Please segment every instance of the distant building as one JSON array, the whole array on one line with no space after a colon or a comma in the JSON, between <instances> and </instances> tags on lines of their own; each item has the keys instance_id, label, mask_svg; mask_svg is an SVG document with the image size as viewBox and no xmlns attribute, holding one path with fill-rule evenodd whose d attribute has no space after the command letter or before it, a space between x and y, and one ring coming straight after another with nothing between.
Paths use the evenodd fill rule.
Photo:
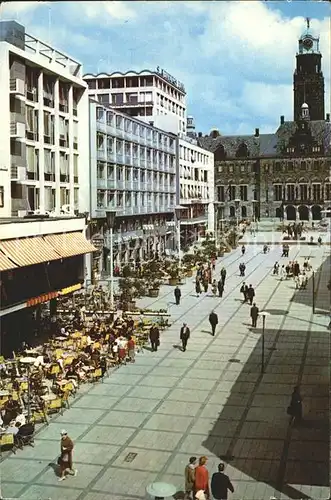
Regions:
<instances>
[{"instance_id":1,"label":"distant building","mask_svg":"<svg viewBox=\"0 0 331 500\"><path fill-rule=\"evenodd\" d=\"M140 118L145 121L149 121L158 116L176 116L178 123L178 132L186 133L186 103L185 98L186 94L185 89L183 84L163 70L157 67L156 71L144 70L140 72L128 71L126 73L114 72L110 74L102 73L96 75L92 74L85 74L84 79L88 85L89 91L89 96L97 100L102 104L109 105L116 109L131 116Z\"/></svg>"},{"instance_id":2,"label":"distant building","mask_svg":"<svg viewBox=\"0 0 331 500\"><path fill-rule=\"evenodd\" d=\"M318 39L310 34L308 21L307 29L299 41L299 53L297 57L297 66L294 76L294 121L286 121L283 115L280 119L280 126L274 134L261 134L258 127L253 135L233 136L222 136L215 130L208 136L203 137L199 133L198 144L214 153L215 165L215 180L216 200L221 202L221 217L246 219L280 218L278 219L310 221L322 219L322 211L331 207L331 126L329 112L324 118L324 79L321 69L321 55L318 49Z\"/></svg>"},{"instance_id":3,"label":"distant building","mask_svg":"<svg viewBox=\"0 0 331 500\"><path fill-rule=\"evenodd\" d=\"M99 270L107 270L107 252L109 252L109 233L105 226L107 211L116 211L114 233L114 262L120 265L132 261L142 261L150 258L157 253L161 255L168 249L174 247L174 210L176 202L176 163L177 137L173 134L160 130L110 107L93 100L90 101L90 214L100 238L104 239L105 259L98 263Z\"/></svg>"}]
</instances>

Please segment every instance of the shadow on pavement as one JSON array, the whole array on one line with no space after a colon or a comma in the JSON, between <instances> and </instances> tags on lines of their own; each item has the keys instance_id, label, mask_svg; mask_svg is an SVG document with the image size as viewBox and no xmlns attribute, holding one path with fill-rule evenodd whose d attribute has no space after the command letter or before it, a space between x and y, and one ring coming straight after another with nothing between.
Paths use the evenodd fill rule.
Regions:
<instances>
[{"instance_id":1,"label":"shadow on pavement","mask_svg":"<svg viewBox=\"0 0 331 500\"><path fill-rule=\"evenodd\" d=\"M265 329L265 373L261 376L262 331L260 327L251 330L258 342L246 362L241 360L242 371L238 371L238 362L228 365L227 371L236 370L237 376L230 390L224 389L227 394L224 398L225 402L207 438L203 443L204 448L228 463L228 474L233 466L234 481L254 481L260 483L261 491L260 499L264 497L262 491L267 485L293 499L310 498L310 486L329 488L329 341L325 331L312 332L306 344L308 331ZM303 402L303 423L297 426L290 426L287 411L294 385L300 385ZM260 498L256 489L254 498Z\"/></svg>"}]
</instances>

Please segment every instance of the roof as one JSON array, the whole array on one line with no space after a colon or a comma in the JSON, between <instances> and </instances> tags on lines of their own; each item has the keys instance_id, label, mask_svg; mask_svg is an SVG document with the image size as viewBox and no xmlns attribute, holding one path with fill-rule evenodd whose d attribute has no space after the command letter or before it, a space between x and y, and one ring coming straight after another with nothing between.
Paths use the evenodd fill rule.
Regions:
<instances>
[{"instance_id":1,"label":"roof","mask_svg":"<svg viewBox=\"0 0 331 500\"><path fill-rule=\"evenodd\" d=\"M210 136L198 137L198 144L203 148L215 153L220 146L223 146L226 154L226 158L231 159L237 158L237 150L241 144L246 144L249 153L247 158L278 156L283 153L283 149L288 144L292 136L299 130L297 122L293 121L286 121L278 127L275 133L267 134L261 134L257 137L253 135L221 136L214 138ZM308 129L311 134L313 140L318 144L324 146L324 154L331 154L331 123L323 120L317 121L307 121L308 125Z\"/></svg>"}]
</instances>

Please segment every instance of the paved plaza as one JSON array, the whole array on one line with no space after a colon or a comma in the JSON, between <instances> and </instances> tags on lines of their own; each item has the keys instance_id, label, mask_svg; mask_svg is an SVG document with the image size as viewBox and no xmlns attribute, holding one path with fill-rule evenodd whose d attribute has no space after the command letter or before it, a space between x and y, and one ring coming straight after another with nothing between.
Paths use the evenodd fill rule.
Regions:
<instances>
[{"instance_id":1,"label":"paved plaza","mask_svg":"<svg viewBox=\"0 0 331 500\"><path fill-rule=\"evenodd\" d=\"M1 462L1 486L3 498L90 500L115 500L146 499L146 486L153 481L160 480L175 484L180 492L183 488L183 470L190 456L207 455L209 473L215 472L220 456L227 463L226 470L234 485L235 492L230 499L239 499L300 498L327 499L329 494L329 344L328 316L329 298L326 287L330 271L330 246L291 245L289 259L303 261L303 257L310 256L314 270L323 269L315 275L316 315L312 311L312 279L306 291L296 291L292 280L281 281L271 273L275 261L288 261L280 258L282 247L276 244L264 256L261 244L247 246L245 257L241 257L240 248L219 260L216 273L218 278L221 264L228 270L225 293L222 299L203 294L198 299L194 292L194 278L187 279L182 288L181 306L174 305L173 287L163 286L159 299L143 298L139 305L156 309L168 307L171 314L171 327L162 333L160 350L156 353L147 350L137 355L136 363L120 367L101 383L83 386L67 411L53 418L49 426L43 427L36 437L35 448L27 447ZM239 288L243 279L239 277L238 265L241 260L246 262L246 282L256 287L256 301L259 308L268 312L265 331L265 373L261 376L261 320L255 330L250 327L249 306L242 303ZM59 454L60 431L64 427L75 442L74 462L79 474L59 483L54 471L54 465ZM294 385L301 385L305 423L297 427L290 426L286 411ZM179 330L184 320L192 330L186 353L179 350ZM215 337L211 336L208 316L213 308L219 315L219 323Z\"/></svg>"}]
</instances>

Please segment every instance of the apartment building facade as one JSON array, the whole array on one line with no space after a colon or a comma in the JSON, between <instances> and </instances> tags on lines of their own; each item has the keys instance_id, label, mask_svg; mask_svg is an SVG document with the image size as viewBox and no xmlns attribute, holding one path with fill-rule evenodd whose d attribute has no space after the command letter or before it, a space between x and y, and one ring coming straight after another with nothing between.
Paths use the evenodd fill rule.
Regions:
<instances>
[{"instance_id":1,"label":"apartment building facade","mask_svg":"<svg viewBox=\"0 0 331 500\"><path fill-rule=\"evenodd\" d=\"M158 67L155 71L144 70L140 72L130 71L124 73L116 72L109 74L104 73L96 74L85 74L84 79L88 85L90 97L98 101L102 104L108 105L129 115L137 117L146 122L152 121L154 116L169 116L177 118L178 128L177 132L185 134L186 130L186 92L183 84L169 74L164 70Z\"/></svg>"},{"instance_id":2,"label":"apartment building facade","mask_svg":"<svg viewBox=\"0 0 331 500\"><path fill-rule=\"evenodd\" d=\"M23 216L29 213L72 214L76 211L86 211L86 195L79 191L79 186L88 188L88 104L87 85L82 79L80 63L38 39L26 33L23 26L14 21L2 21L0 25L0 104L2 116L0 143L0 216Z\"/></svg>"},{"instance_id":3,"label":"apartment building facade","mask_svg":"<svg viewBox=\"0 0 331 500\"><path fill-rule=\"evenodd\" d=\"M214 154L198 145L197 140L193 137L179 137L179 187L177 203L186 208L181 215L181 237L183 246L187 246L192 244L205 235L214 231Z\"/></svg>"},{"instance_id":4,"label":"apartment building facade","mask_svg":"<svg viewBox=\"0 0 331 500\"><path fill-rule=\"evenodd\" d=\"M176 200L176 158L177 136L160 130L90 98L89 108L90 115L90 215L95 228L93 238L103 242L104 249L103 256L98 264L100 270L107 270L109 266L107 259L110 243L108 229L105 224L107 211L116 212L113 243L115 264L122 264L132 261L142 261L154 255L164 253L168 248L173 246L174 232L173 223Z\"/></svg>"}]
</instances>

